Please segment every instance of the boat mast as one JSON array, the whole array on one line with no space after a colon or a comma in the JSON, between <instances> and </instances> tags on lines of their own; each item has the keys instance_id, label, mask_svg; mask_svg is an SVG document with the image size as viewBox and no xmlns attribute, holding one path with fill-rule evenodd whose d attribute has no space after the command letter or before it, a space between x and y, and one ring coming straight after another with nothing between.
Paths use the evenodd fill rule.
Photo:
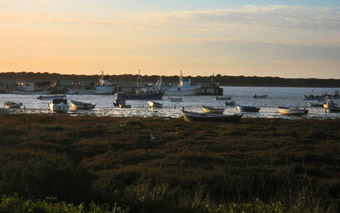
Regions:
<instances>
[{"instance_id":1,"label":"boat mast","mask_svg":"<svg viewBox=\"0 0 340 213\"><path fill-rule=\"evenodd\" d=\"M142 87L143 86L142 83L142 78L140 74L140 70L139 68L139 73L137 77L137 87Z\"/></svg>"}]
</instances>

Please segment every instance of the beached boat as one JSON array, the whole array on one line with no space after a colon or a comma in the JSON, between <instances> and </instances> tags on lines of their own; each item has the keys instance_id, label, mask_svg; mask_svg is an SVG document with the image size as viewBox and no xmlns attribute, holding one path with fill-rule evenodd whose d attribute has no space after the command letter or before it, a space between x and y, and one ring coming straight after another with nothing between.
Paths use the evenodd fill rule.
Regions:
<instances>
[{"instance_id":1,"label":"beached boat","mask_svg":"<svg viewBox=\"0 0 340 213\"><path fill-rule=\"evenodd\" d=\"M66 95L57 95L43 96L42 95L36 98L39 100L46 100L61 99L66 99Z\"/></svg>"},{"instance_id":2,"label":"beached boat","mask_svg":"<svg viewBox=\"0 0 340 213\"><path fill-rule=\"evenodd\" d=\"M116 94L115 99L113 103L114 106L125 105L126 103L126 99L121 97L118 95L117 96Z\"/></svg>"},{"instance_id":3,"label":"beached boat","mask_svg":"<svg viewBox=\"0 0 340 213\"><path fill-rule=\"evenodd\" d=\"M219 100L231 100L231 97L229 96L216 96L214 100L216 101Z\"/></svg>"},{"instance_id":4,"label":"beached boat","mask_svg":"<svg viewBox=\"0 0 340 213\"><path fill-rule=\"evenodd\" d=\"M237 104L237 111L240 112L257 112L261 109L259 107L253 106L242 106Z\"/></svg>"},{"instance_id":5,"label":"beached boat","mask_svg":"<svg viewBox=\"0 0 340 213\"><path fill-rule=\"evenodd\" d=\"M162 108L162 104L158 102L152 101L148 101L148 104L150 108Z\"/></svg>"},{"instance_id":6,"label":"beached boat","mask_svg":"<svg viewBox=\"0 0 340 213\"><path fill-rule=\"evenodd\" d=\"M223 114L223 113L225 109L226 108L220 108L222 107L216 108L218 107L204 106L203 104L202 108L204 113L213 114Z\"/></svg>"},{"instance_id":7,"label":"beached boat","mask_svg":"<svg viewBox=\"0 0 340 213\"><path fill-rule=\"evenodd\" d=\"M94 93L98 95L111 95L115 93L115 90L117 86L117 84L114 84L109 81L110 80L108 76L104 76L104 72L102 70L102 74L98 84L95 89Z\"/></svg>"},{"instance_id":8,"label":"beached boat","mask_svg":"<svg viewBox=\"0 0 340 213\"><path fill-rule=\"evenodd\" d=\"M165 95L180 96L185 96L196 95L200 92L201 88L201 85L192 85L190 79L184 80L181 71L179 82L180 83L176 86L171 87L167 88L164 88L165 91L164 92Z\"/></svg>"},{"instance_id":9,"label":"beached boat","mask_svg":"<svg viewBox=\"0 0 340 213\"><path fill-rule=\"evenodd\" d=\"M226 101L225 104L227 106L234 106L235 104L235 102L233 101Z\"/></svg>"},{"instance_id":10,"label":"beached boat","mask_svg":"<svg viewBox=\"0 0 340 213\"><path fill-rule=\"evenodd\" d=\"M253 98L258 99L263 99L267 98L268 95L256 95L256 93L253 97Z\"/></svg>"},{"instance_id":11,"label":"beached boat","mask_svg":"<svg viewBox=\"0 0 340 213\"><path fill-rule=\"evenodd\" d=\"M172 102L182 102L182 98L180 98L168 97L168 99Z\"/></svg>"},{"instance_id":12,"label":"beached boat","mask_svg":"<svg viewBox=\"0 0 340 213\"><path fill-rule=\"evenodd\" d=\"M74 110L90 110L95 108L96 104L97 103L87 103L71 100L71 102L70 102L73 109Z\"/></svg>"},{"instance_id":13,"label":"beached boat","mask_svg":"<svg viewBox=\"0 0 340 213\"><path fill-rule=\"evenodd\" d=\"M66 99L53 99L51 103L48 104L49 108L50 108L51 112L60 113L65 113L69 110L69 106Z\"/></svg>"},{"instance_id":14,"label":"beached boat","mask_svg":"<svg viewBox=\"0 0 340 213\"><path fill-rule=\"evenodd\" d=\"M119 104L119 107L122 108L131 108L131 105L123 104Z\"/></svg>"},{"instance_id":15,"label":"beached boat","mask_svg":"<svg viewBox=\"0 0 340 213\"><path fill-rule=\"evenodd\" d=\"M340 112L340 105L338 103L334 103L332 100L328 100L327 103L323 104L323 107L326 108L324 109L329 111L332 112Z\"/></svg>"},{"instance_id":16,"label":"beached boat","mask_svg":"<svg viewBox=\"0 0 340 213\"><path fill-rule=\"evenodd\" d=\"M9 101L5 101L7 102L4 102L4 106L9 109L12 108L20 108L22 105L22 103L13 102Z\"/></svg>"},{"instance_id":17,"label":"beached boat","mask_svg":"<svg viewBox=\"0 0 340 213\"><path fill-rule=\"evenodd\" d=\"M302 115L308 113L308 109L304 108L297 108L299 107L292 108L279 106L278 109L281 115Z\"/></svg>"},{"instance_id":18,"label":"beached boat","mask_svg":"<svg viewBox=\"0 0 340 213\"><path fill-rule=\"evenodd\" d=\"M221 114L210 114L204 113L190 112L183 109L182 110L182 111L184 118L185 121L191 121L208 122L206 121L213 122L239 122L241 118L244 115L240 114L227 115Z\"/></svg>"}]
</instances>

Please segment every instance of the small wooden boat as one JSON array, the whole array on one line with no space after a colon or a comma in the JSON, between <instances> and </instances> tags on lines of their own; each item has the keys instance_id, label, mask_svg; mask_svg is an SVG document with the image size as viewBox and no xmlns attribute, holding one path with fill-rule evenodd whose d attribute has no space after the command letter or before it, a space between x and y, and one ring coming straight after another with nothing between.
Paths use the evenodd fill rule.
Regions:
<instances>
[{"instance_id":1,"label":"small wooden boat","mask_svg":"<svg viewBox=\"0 0 340 213\"><path fill-rule=\"evenodd\" d=\"M131 105L121 104L119 104L119 107L122 108L131 108Z\"/></svg>"},{"instance_id":2,"label":"small wooden boat","mask_svg":"<svg viewBox=\"0 0 340 213\"><path fill-rule=\"evenodd\" d=\"M182 98L180 98L168 97L168 99L172 102L182 102Z\"/></svg>"},{"instance_id":3,"label":"small wooden boat","mask_svg":"<svg viewBox=\"0 0 340 213\"><path fill-rule=\"evenodd\" d=\"M292 108L279 106L278 109L281 115L302 115L308 113L308 109L304 108L297 108L299 107Z\"/></svg>"},{"instance_id":4,"label":"small wooden boat","mask_svg":"<svg viewBox=\"0 0 340 213\"><path fill-rule=\"evenodd\" d=\"M204 113L213 114L223 114L223 113L225 109L226 108L221 108L206 106L203 105L202 108Z\"/></svg>"},{"instance_id":5,"label":"small wooden boat","mask_svg":"<svg viewBox=\"0 0 340 213\"><path fill-rule=\"evenodd\" d=\"M222 114L212 114L200 113L185 111L183 108L182 111L184 118L185 121L191 121L196 122L194 121L203 122L228 122L232 123L239 122L243 114L226 115Z\"/></svg>"},{"instance_id":6,"label":"small wooden boat","mask_svg":"<svg viewBox=\"0 0 340 213\"><path fill-rule=\"evenodd\" d=\"M74 111L75 110L90 110L95 108L96 104L97 103L87 103L76 101L71 100L71 105Z\"/></svg>"},{"instance_id":7,"label":"small wooden boat","mask_svg":"<svg viewBox=\"0 0 340 213\"><path fill-rule=\"evenodd\" d=\"M51 112L60 113L65 113L69 110L69 106L66 99L53 99L51 103L48 104L49 108L50 108Z\"/></svg>"},{"instance_id":8,"label":"small wooden boat","mask_svg":"<svg viewBox=\"0 0 340 213\"><path fill-rule=\"evenodd\" d=\"M237 104L237 111L240 112L257 112L261 109L259 107L253 106L242 106Z\"/></svg>"},{"instance_id":9,"label":"small wooden boat","mask_svg":"<svg viewBox=\"0 0 340 213\"><path fill-rule=\"evenodd\" d=\"M36 98L39 100L46 100L61 99L66 99L66 95L55 95L51 96L40 96Z\"/></svg>"},{"instance_id":10,"label":"small wooden boat","mask_svg":"<svg viewBox=\"0 0 340 213\"><path fill-rule=\"evenodd\" d=\"M4 102L4 106L9 109L12 108L20 108L22 105L22 103L13 102L9 101L5 101L7 102Z\"/></svg>"},{"instance_id":11,"label":"small wooden boat","mask_svg":"<svg viewBox=\"0 0 340 213\"><path fill-rule=\"evenodd\" d=\"M148 101L149 107L152 108L162 108L162 104L158 102L152 101Z\"/></svg>"},{"instance_id":12,"label":"small wooden boat","mask_svg":"<svg viewBox=\"0 0 340 213\"><path fill-rule=\"evenodd\" d=\"M267 98L268 95L256 95L256 93L253 97L253 98L258 99L263 99Z\"/></svg>"},{"instance_id":13,"label":"small wooden boat","mask_svg":"<svg viewBox=\"0 0 340 213\"><path fill-rule=\"evenodd\" d=\"M323 104L323 108L324 106L325 110L331 111L329 112L340 112L340 108L339 104L335 104L332 100L330 102L328 99L327 103Z\"/></svg>"},{"instance_id":14,"label":"small wooden boat","mask_svg":"<svg viewBox=\"0 0 340 213\"><path fill-rule=\"evenodd\" d=\"M233 101L226 101L225 104L227 106L234 106L235 104L235 102Z\"/></svg>"},{"instance_id":15,"label":"small wooden boat","mask_svg":"<svg viewBox=\"0 0 340 213\"><path fill-rule=\"evenodd\" d=\"M220 100L231 100L231 97L229 96L216 96L215 99L215 101Z\"/></svg>"}]
</instances>

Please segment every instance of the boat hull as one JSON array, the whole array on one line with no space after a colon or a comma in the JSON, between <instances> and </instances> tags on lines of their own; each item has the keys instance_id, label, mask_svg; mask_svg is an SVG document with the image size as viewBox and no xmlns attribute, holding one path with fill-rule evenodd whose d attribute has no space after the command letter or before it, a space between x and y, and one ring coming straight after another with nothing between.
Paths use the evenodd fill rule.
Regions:
<instances>
[{"instance_id":1,"label":"boat hull","mask_svg":"<svg viewBox=\"0 0 340 213\"><path fill-rule=\"evenodd\" d=\"M177 96L190 96L197 95L200 91L201 87L199 86L195 86L194 88L190 88L176 87L172 87L166 90L165 90L164 94L166 95Z\"/></svg>"},{"instance_id":2,"label":"boat hull","mask_svg":"<svg viewBox=\"0 0 340 213\"><path fill-rule=\"evenodd\" d=\"M95 92L94 90L94 94L99 95L113 95L115 92L115 86L113 85L109 85L111 86L97 86Z\"/></svg>"},{"instance_id":3,"label":"boat hull","mask_svg":"<svg viewBox=\"0 0 340 213\"><path fill-rule=\"evenodd\" d=\"M90 110L95 108L96 104L97 103L86 103L74 101L71 101L71 105L73 110Z\"/></svg>"},{"instance_id":4,"label":"boat hull","mask_svg":"<svg viewBox=\"0 0 340 213\"><path fill-rule=\"evenodd\" d=\"M56 104L50 103L48 104L51 111L51 112L58 113L67 113L69 109L69 105L61 104Z\"/></svg>"},{"instance_id":5,"label":"boat hull","mask_svg":"<svg viewBox=\"0 0 340 213\"><path fill-rule=\"evenodd\" d=\"M278 109L281 115L303 115L308 113L308 110L307 109L293 108L285 108L279 107Z\"/></svg>"},{"instance_id":6,"label":"boat hull","mask_svg":"<svg viewBox=\"0 0 340 213\"><path fill-rule=\"evenodd\" d=\"M239 122L242 116L243 116L242 114L226 115L212 114L198 113L182 110L182 111L184 118L185 121L196 122L219 122L234 123Z\"/></svg>"},{"instance_id":7,"label":"boat hull","mask_svg":"<svg viewBox=\"0 0 340 213\"><path fill-rule=\"evenodd\" d=\"M259 107L251 106L243 106L237 105L237 111L240 112L259 112L260 108Z\"/></svg>"},{"instance_id":8,"label":"boat hull","mask_svg":"<svg viewBox=\"0 0 340 213\"><path fill-rule=\"evenodd\" d=\"M151 101L148 102L149 106L149 107L154 108L162 108L162 104L157 102Z\"/></svg>"},{"instance_id":9,"label":"boat hull","mask_svg":"<svg viewBox=\"0 0 340 213\"><path fill-rule=\"evenodd\" d=\"M202 106L203 111L204 113L213 114L223 114L223 113L225 110L225 108L217 108L205 106Z\"/></svg>"},{"instance_id":10,"label":"boat hull","mask_svg":"<svg viewBox=\"0 0 340 213\"><path fill-rule=\"evenodd\" d=\"M22 103L19 103L6 101L4 104L4 105L7 109L11 109L12 107L12 109L16 108L17 109L21 107L22 105Z\"/></svg>"}]
</instances>

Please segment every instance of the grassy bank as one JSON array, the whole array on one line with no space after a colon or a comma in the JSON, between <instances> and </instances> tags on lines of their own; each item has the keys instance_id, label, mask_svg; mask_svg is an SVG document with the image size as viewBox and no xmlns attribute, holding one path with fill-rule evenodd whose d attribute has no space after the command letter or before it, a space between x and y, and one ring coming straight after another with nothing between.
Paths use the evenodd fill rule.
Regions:
<instances>
[{"instance_id":1,"label":"grassy bank","mask_svg":"<svg viewBox=\"0 0 340 213\"><path fill-rule=\"evenodd\" d=\"M84 202L84 209L90 209L91 200L100 206L107 203L107 210L115 204L132 212L205 212L213 211L228 212L232 206L246 208L280 208L286 211L314 210L327 211L340 211L340 120L299 120L295 121L276 119L242 119L239 124L205 123L188 123L180 119L144 118L74 117L66 116L13 115L0 117L0 193L12 196L16 193L24 200L44 199L48 196L53 196L62 201L76 205ZM151 140L150 133L157 139Z\"/></svg>"}]
</instances>

